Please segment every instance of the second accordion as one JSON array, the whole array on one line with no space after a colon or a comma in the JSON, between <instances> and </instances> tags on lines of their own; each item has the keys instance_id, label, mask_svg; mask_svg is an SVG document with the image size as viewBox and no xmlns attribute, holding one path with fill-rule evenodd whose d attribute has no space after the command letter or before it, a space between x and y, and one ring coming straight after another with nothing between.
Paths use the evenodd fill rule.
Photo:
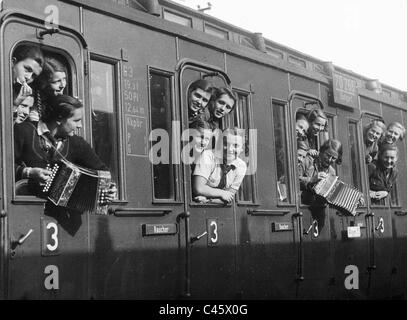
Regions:
<instances>
[{"instance_id":1,"label":"second accordion","mask_svg":"<svg viewBox=\"0 0 407 320\"><path fill-rule=\"evenodd\" d=\"M105 198L106 192L110 185L111 181L111 175L109 171L97 170L90 169L77 166L64 159L54 164L50 169L52 173L51 177L43 189L50 201L56 205L66 207L80 212L89 211L99 214L107 214L107 203Z\"/></svg>"},{"instance_id":2,"label":"second accordion","mask_svg":"<svg viewBox=\"0 0 407 320\"><path fill-rule=\"evenodd\" d=\"M363 193L357 189L339 180L338 181L338 176L328 175L327 178L321 180L314 186L314 190L316 194L324 198L329 204L354 216L356 215L356 210L361 200L363 204Z\"/></svg>"}]
</instances>

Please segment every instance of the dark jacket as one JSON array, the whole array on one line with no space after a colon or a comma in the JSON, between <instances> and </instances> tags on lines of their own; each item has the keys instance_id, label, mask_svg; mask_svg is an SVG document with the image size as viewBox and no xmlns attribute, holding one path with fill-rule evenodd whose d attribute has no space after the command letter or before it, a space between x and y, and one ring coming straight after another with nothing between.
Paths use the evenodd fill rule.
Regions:
<instances>
[{"instance_id":1,"label":"dark jacket","mask_svg":"<svg viewBox=\"0 0 407 320\"><path fill-rule=\"evenodd\" d=\"M99 158L88 143L81 137L76 135L67 137L62 146L57 152L51 152L45 148L44 140L38 134L36 124L26 121L22 123L14 125L14 145L15 167L15 177L16 181L22 179L22 172L25 167L36 167L45 168L49 165L51 165L61 158L61 155L69 161L77 165L96 170L109 170ZM33 185L33 181L28 183Z\"/></svg>"},{"instance_id":2,"label":"dark jacket","mask_svg":"<svg viewBox=\"0 0 407 320\"><path fill-rule=\"evenodd\" d=\"M398 172L396 168L393 168L388 170L382 166L380 162L374 162L368 164L369 181L370 190L375 191L386 191L390 193L393 186L396 181Z\"/></svg>"}]
</instances>

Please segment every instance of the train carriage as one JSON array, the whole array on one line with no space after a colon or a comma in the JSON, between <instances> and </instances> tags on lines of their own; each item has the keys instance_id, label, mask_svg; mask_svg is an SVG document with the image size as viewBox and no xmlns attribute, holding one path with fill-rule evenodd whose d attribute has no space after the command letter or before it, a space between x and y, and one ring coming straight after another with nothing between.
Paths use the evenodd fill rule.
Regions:
<instances>
[{"instance_id":1,"label":"train carriage","mask_svg":"<svg viewBox=\"0 0 407 320\"><path fill-rule=\"evenodd\" d=\"M49 5L49 1L0 1L0 70L2 179L1 187L1 261L0 294L3 299L353 299L404 298L407 287L405 241L406 225L406 156L404 140L399 143L399 178L390 196L379 203L369 201L369 189L363 142L363 126L372 119L381 118L387 123L397 121L406 126L407 93L309 56L170 1L125 1L61 0ZM28 195L21 195L14 174L11 59L15 50L23 44L39 44L44 52L56 56L66 64L68 71L67 93L79 98L85 106L84 127L77 134L84 137L108 166L118 187L118 200L109 205L109 215L49 210L44 200ZM249 170L233 203L228 205L194 203L192 195L191 168L180 157L190 141L184 132L188 129L187 93L190 83L198 79L208 79L218 86L231 86L238 97L237 107L224 121L223 126L251 129L245 142L248 147L243 156L249 163ZM320 135L319 144L331 137L340 140L344 148L343 163L335 168L341 179L363 191L367 204L358 208L356 216L347 215L329 206L318 216L302 201L296 159L295 118L298 113L306 113L316 108L324 110L328 118L328 131ZM349 275L357 277L357 288L347 285Z\"/></svg>"}]
</instances>

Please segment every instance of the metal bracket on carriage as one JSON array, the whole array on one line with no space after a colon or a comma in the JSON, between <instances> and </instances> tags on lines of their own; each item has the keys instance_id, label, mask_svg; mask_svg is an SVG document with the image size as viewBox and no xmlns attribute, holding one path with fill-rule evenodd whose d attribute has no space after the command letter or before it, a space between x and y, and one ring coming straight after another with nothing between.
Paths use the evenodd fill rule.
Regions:
<instances>
[{"instance_id":1,"label":"metal bracket on carriage","mask_svg":"<svg viewBox=\"0 0 407 320\"><path fill-rule=\"evenodd\" d=\"M12 238L11 243L12 255L14 250L18 245L22 245L32 233L34 231L33 229L29 229L29 230L25 235L21 235L18 239L13 239Z\"/></svg>"},{"instance_id":2,"label":"metal bracket on carriage","mask_svg":"<svg viewBox=\"0 0 407 320\"><path fill-rule=\"evenodd\" d=\"M190 238L190 242L191 244L199 240L209 232L205 231L203 233L197 236L192 237Z\"/></svg>"},{"instance_id":3,"label":"metal bracket on carriage","mask_svg":"<svg viewBox=\"0 0 407 320\"><path fill-rule=\"evenodd\" d=\"M316 237L320 236L319 235L318 222L317 220L313 220L311 224L307 230L304 229L303 232L304 235L308 235L313 228L314 232L313 230L313 236Z\"/></svg>"},{"instance_id":4,"label":"metal bracket on carriage","mask_svg":"<svg viewBox=\"0 0 407 320\"><path fill-rule=\"evenodd\" d=\"M59 33L60 31L60 29L55 27L52 28L44 30L37 28L36 31L36 37L41 40L45 39L44 38L44 35L50 34L51 35L55 33Z\"/></svg>"}]
</instances>

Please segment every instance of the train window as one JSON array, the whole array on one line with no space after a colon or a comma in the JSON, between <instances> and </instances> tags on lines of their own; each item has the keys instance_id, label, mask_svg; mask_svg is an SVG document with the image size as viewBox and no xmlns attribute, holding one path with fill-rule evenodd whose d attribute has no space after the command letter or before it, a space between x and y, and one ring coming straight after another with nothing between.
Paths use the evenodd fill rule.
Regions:
<instances>
[{"instance_id":1,"label":"train window","mask_svg":"<svg viewBox=\"0 0 407 320\"><path fill-rule=\"evenodd\" d=\"M357 123L352 121L348 124L349 140L349 147L350 163L352 178L352 185L358 189L363 191L362 183L361 170L361 166L359 154L360 146L359 146L357 130Z\"/></svg>"},{"instance_id":2,"label":"train window","mask_svg":"<svg viewBox=\"0 0 407 320\"><path fill-rule=\"evenodd\" d=\"M286 112L285 105L273 102L272 107L272 111L274 131L274 139L277 180L276 186L277 188L277 193L276 195L279 203L291 203L290 181L289 176L288 140L287 133Z\"/></svg>"},{"instance_id":3,"label":"train window","mask_svg":"<svg viewBox=\"0 0 407 320\"><path fill-rule=\"evenodd\" d=\"M229 38L229 33L227 30L219 28L207 23L205 23L204 26L204 32L211 35L215 36L222 39L228 40Z\"/></svg>"},{"instance_id":4,"label":"train window","mask_svg":"<svg viewBox=\"0 0 407 320\"><path fill-rule=\"evenodd\" d=\"M378 147L378 142L380 139L382 133L384 133L385 127L382 123L383 120L380 117L368 114L364 114L362 118L363 134L365 160L366 164L366 175L368 180L367 183L369 187L369 194L371 189L374 191L380 191L377 187L371 188L370 183L376 183L377 179L375 179L373 173L375 172L374 168L378 168L372 164L377 164L379 145ZM390 198L390 196L379 199L377 198L371 198L371 204L374 206L386 206L386 198ZM369 176L370 173L373 176Z\"/></svg>"},{"instance_id":5,"label":"train window","mask_svg":"<svg viewBox=\"0 0 407 320\"><path fill-rule=\"evenodd\" d=\"M172 140L172 112L173 108L172 99L172 75L163 73L162 72L150 70L150 92L151 114L151 130L163 130L167 133L169 138L168 142ZM171 156L168 163L163 163L153 164L153 189L154 199L161 200L176 200L176 181L175 177L176 173L175 166L172 162ZM171 143L168 143L169 152L170 156L173 152ZM152 144L163 143L161 137L160 137ZM161 157L161 152L159 149L157 156Z\"/></svg>"},{"instance_id":6,"label":"train window","mask_svg":"<svg viewBox=\"0 0 407 320\"><path fill-rule=\"evenodd\" d=\"M245 151L244 156L242 152L242 155L245 159L249 159L250 155L249 151L251 146L250 143L249 128L250 130L250 108L249 103L250 101L248 92L238 91L234 90L237 95L238 99L235 111L233 114L233 126L236 126L240 128L245 129L246 134L245 137ZM255 174L251 175L246 175L239 189L238 196L238 203L256 203L255 184Z\"/></svg>"},{"instance_id":7,"label":"train window","mask_svg":"<svg viewBox=\"0 0 407 320\"><path fill-rule=\"evenodd\" d=\"M390 203L391 207L399 207L400 205L398 194L398 186L397 181L393 186L390 195Z\"/></svg>"},{"instance_id":8,"label":"train window","mask_svg":"<svg viewBox=\"0 0 407 320\"><path fill-rule=\"evenodd\" d=\"M119 160L117 115L118 113L115 93L116 91L116 85L115 76L116 72L114 64L99 61L92 57L91 62L91 103L92 125L92 142L96 153L109 169L112 175L112 180L119 184ZM118 186L120 195L120 189Z\"/></svg>"},{"instance_id":9,"label":"train window","mask_svg":"<svg viewBox=\"0 0 407 320\"><path fill-rule=\"evenodd\" d=\"M180 24L187 27L192 27L192 19L188 17L183 16L169 11L168 10L164 10L163 14L163 18L166 20Z\"/></svg>"},{"instance_id":10,"label":"train window","mask_svg":"<svg viewBox=\"0 0 407 320\"><path fill-rule=\"evenodd\" d=\"M74 65L69 59L57 49L50 47L43 46L41 49L44 60L44 68L38 69L38 61L41 53L37 51L38 46L34 44L22 43L15 47L10 65L13 77L12 90L13 104L11 120L13 124L29 123L34 126L30 128L37 131L37 126L45 109L50 97L61 94L72 95L77 94L77 90L74 90L73 86L76 82L76 75ZM24 126L14 130L13 139L17 139L14 144L15 170L15 182L14 196L24 196L18 199L24 201L43 201L31 196L37 193L39 189L28 183L28 178L33 171L33 168L45 167L44 160L38 156L38 149L26 148L23 142L25 138L24 134L29 126ZM17 62L17 57L25 54L32 57L23 59ZM23 62L20 66L24 66L24 76L18 68L20 61ZM75 134L81 134L79 129ZM26 71L30 69L31 73Z\"/></svg>"}]
</instances>

